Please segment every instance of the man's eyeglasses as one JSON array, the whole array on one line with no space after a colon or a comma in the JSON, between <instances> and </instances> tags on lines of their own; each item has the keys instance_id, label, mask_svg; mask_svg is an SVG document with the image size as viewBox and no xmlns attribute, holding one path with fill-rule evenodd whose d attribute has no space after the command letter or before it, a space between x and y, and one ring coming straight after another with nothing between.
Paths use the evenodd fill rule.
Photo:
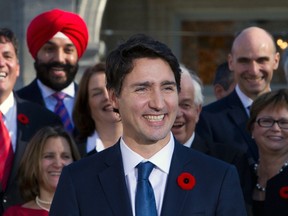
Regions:
<instances>
[{"instance_id":1,"label":"man's eyeglasses","mask_svg":"<svg viewBox=\"0 0 288 216\"><path fill-rule=\"evenodd\" d=\"M276 122L280 128L283 129L288 129L288 120L280 119L281 120L276 120L269 118L260 118L256 121L260 127L268 128L272 127Z\"/></svg>"}]
</instances>

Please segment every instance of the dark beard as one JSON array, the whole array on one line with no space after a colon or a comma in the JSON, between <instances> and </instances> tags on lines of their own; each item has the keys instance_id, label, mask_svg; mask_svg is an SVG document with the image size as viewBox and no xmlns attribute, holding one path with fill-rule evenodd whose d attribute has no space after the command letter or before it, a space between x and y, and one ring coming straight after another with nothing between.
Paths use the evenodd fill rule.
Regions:
<instances>
[{"instance_id":1,"label":"dark beard","mask_svg":"<svg viewBox=\"0 0 288 216\"><path fill-rule=\"evenodd\" d=\"M43 84L56 91L60 91L68 86L73 82L76 75L79 67L78 62L76 65L66 64L62 64L58 62L44 63L40 63L37 59L34 64L34 67L36 71L36 76ZM61 80L58 79L49 75L49 72L52 67L60 67L64 68L63 70L66 74L67 79L65 81Z\"/></svg>"}]
</instances>

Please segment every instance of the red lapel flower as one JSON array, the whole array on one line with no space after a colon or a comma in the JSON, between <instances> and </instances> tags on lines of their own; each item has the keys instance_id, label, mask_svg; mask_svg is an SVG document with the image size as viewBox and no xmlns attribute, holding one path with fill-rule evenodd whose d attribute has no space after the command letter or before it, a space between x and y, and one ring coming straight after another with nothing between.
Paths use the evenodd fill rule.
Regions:
<instances>
[{"instance_id":1,"label":"red lapel flower","mask_svg":"<svg viewBox=\"0 0 288 216\"><path fill-rule=\"evenodd\" d=\"M193 189L196 183L195 177L189 173L187 172L183 172L185 173L182 173L178 176L177 181L178 185L183 189L185 190L189 190Z\"/></svg>"},{"instance_id":2,"label":"red lapel flower","mask_svg":"<svg viewBox=\"0 0 288 216\"><path fill-rule=\"evenodd\" d=\"M280 192L280 197L284 199L288 199L288 186L284 186L280 189L279 194Z\"/></svg>"},{"instance_id":3,"label":"red lapel flower","mask_svg":"<svg viewBox=\"0 0 288 216\"><path fill-rule=\"evenodd\" d=\"M21 114L18 114L17 118L19 122L20 122L25 125L29 123L29 120L27 116L23 114L19 113Z\"/></svg>"}]
</instances>

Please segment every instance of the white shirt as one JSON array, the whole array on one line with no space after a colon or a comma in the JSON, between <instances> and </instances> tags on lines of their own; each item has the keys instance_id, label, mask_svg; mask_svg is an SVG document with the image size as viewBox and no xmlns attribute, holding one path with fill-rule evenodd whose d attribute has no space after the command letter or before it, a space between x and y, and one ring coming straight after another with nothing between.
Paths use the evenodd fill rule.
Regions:
<instances>
[{"instance_id":1,"label":"white shirt","mask_svg":"<svg viewBox=\"0 0 288 216\"><path fill-rule=\"evenodd\" d=\"M238 85L238 83L235 88L236 92L240 99L243 105L248 116L250 116L250 110L247 108L250 107L252 105L253 101L253 100L244 94L240 89Z\"/></svg>"},{"instance_id":2,"label":"white shirt","mask_svg":"<svg viewBox=\"0 0 288 216\"><path fill-rule=\"evenodd\" d=\"M96 130L92 135L87 138L87 142L86 151L87 153L95 149L96 149L97 152L99 152L105 149L103 143L98 134Z\"/></svg>"},{"instance_id":3,"label":"white shirt","mask_svg":"<svg viewBox=\"0 0 288 216\"><path fill-rule=\"evenodd\" d=\"M149 180L153 188L155 197L156 204L158 215L160 215L162 207L165 189L170 167L172 156L174 149L174 141L172 133L170 131L170 141L157 153L147 160L132 150L125 144L123 139L121 137L120 143L120 147L122 155L125 177L127 186L130 197L130 199L132 206L133 215L135 216L135 200L137 181L137 177L138 175L136 166L141 162L149 161L153 163L155 166L150 175Z\"/></svg>"},{"instance_id":4,"label":"white shirt","mask_svg":"<svg viewBox=\"0 0 288 216\"><path fill-rule=\"evenodd\" d=\"M184 143L184 146L191 148L192 144L192 143L194 140L195 136L195 132L193 132L192 136L188 139L186 143Z\"/></svg>"},{"instance_id":5,"label":"white shirt","mask_svg":"<svg viewBox=\"0 0 288 216\"><path fill-rule=\"evenodd\" d=\"M46 108L53 112L54 112L55 106L57 104L57 100L52 96L56 91L44 85L41 81L37 79L37 83L39 87L45 103ZM64 104L69 113L70 119L73 125L72 114L74 104L75 96L75 91L74 84L73 81L70 85L60 91L67 95L64 99Z\"/></svg>"},{"instance_id":6,"label":"white shirt","mask_svg":"<svg viewBox=\"0 0 288 216\"><path fill-rule=\"evenodd\" d=\"M4 118L4 123L6 127L9 132L10 137L14 153L16 149L16 144L17 126L17 108L13 92L11 92L8 97L0 106L0 111L1 111Z\"/></svg>"}]
</instances>

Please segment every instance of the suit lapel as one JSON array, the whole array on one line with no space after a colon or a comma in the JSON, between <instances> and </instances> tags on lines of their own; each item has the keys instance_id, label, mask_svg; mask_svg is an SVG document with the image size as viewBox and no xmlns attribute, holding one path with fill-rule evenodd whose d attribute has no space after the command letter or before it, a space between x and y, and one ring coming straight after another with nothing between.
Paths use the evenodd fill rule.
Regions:
<instances>
[{"instance_id":1,"label":"suit lapel","mask_svg":"<svg viewBox=\"0 0 288 216\"><path fill-rule=\"evenodd\" d=\"M228 116L235 124L239 129L245 141L248 145L249 146L247 146L252 155L254 159L258 158L258 151L255 143L248 131L247 128L248 116L242 103L240 99L235 90L234 91L229 97L227 101L227 104L230 109L227 114Z\"/></svg>"},{"instance_id":2,"label":"suit lapel","mask_svg":"<svg viewBox=\"0 0 288 216\"><path fill-rule=\"evenodd\" d=\"M188 195L188 191L180 188L177 183L177 179L180 174L184 172L185 172L185 164L192 158L188 158L186 152L187 149L176 141L175 142L175 147L171 163L171 165L168 177L167 182L161 213L161 216L176 216L180 214L184 206L186 205L185 202Z\"/></svg>"},{"instance_id":3,"label":"suit lapel","mask_svg":"<svg viewBox=\"0 0 288 216\"><path fill-rule=\"evenodd\" d=\"M121 215L132 216L132 209L127 189L125 178L123 165L120 148L119 142L111 148L115 151L107 157L106 164L109 167L99 174L100 181L103 187L103 190L114 213L114 215L119 215L119 212L121 212Z\"/></svg>"}]
</instances>

